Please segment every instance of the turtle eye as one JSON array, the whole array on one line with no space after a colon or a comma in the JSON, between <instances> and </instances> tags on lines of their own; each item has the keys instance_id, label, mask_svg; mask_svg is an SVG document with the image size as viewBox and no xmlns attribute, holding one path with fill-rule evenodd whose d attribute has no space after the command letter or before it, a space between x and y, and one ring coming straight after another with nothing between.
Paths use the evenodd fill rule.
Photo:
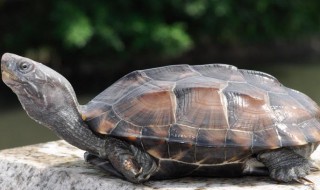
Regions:
<instances>
[{"instance_id":1,"label":"turtle eye","mask_svg":"<svg viewBox=\"0 0 320 190\"><path fill-rule=\"evenodd\" d=\"M33 66L33 65L26 62L21 62L18 67L19 71L24 72L22 73L26 73L32 70Z\"/></svg>"}]
</instances>

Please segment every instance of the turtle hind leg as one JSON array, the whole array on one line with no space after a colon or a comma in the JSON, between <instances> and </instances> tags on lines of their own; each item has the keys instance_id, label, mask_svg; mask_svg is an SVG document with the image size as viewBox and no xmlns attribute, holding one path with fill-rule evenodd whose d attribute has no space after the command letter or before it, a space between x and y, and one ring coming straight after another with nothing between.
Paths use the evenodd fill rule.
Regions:
<instances>
[{"instance_id":1,"label":"turtle hind leg","mask_svg":"<svg viewBox=\"0 0 320 190\"><path fill-rule=\"evenodd\" d=\"M291 150L284 148L280 148L282 149L277 149L262 153L259 154L257 158L260 161L268 168L270 177L275 180L283 182L298 181L298 182L304 179L305 176L310 173L311 167L309 160Z\"/></svg>"},{"instance_id":2,"label":"turtle hind leg","mask_svg":"<svg viewBox=\"0 0 320 190\"><path fill-rule=\"evenodd\" d=\"M157 169L157 165L154 159L147 153L134 146L129 144L122 140L110 137L108 137L104 140L106 140L105 149L101 151L101 152L99 157L103 159L109 160L115 170L122 174L128 181L135 183L141 183L147 181L150 177Z\"/></svg>"},{"instance_id":3,"label":"turtle hind leg","mask_svg":"<svg viewBox=\"0 0 320 190\"><path fill-rule=\"evenodd\" d=\"M152 157L147 153L132 145L130 145L131 152L135 155L134 156L135 160L141 165L143 169L141 175L141 176L146 179L149 179L153 173L157 170L158 166L158 165Z\"/></svg>"},{"instance_id":4,"label":"turtle hind leg","mask_svg":"<svg viewBox=\"0 0 320 190\"><path fill-rule=\"evenodd\" d=\"M125 177L114 168L112 164L108 160L100 158L98 156L88 153L90 152L86 152L85 151L84 156L85 161L99 168L104 171L106 171L112 175L120 178L125 179Z\"/></svg>"},{"instance_id":5,"label":"turtle hind leg","mask_svg":"<svg viewBox=\"0 0 320 190\"><path fill-rule=\"evenodd\" d=\"M245 162L244 168L242 174L248 176L246 175L253 176L268 176L269 174L268 168L262 163L258 161L255 157L253 157L249 159Z\"/></svg>"}]
</instances>

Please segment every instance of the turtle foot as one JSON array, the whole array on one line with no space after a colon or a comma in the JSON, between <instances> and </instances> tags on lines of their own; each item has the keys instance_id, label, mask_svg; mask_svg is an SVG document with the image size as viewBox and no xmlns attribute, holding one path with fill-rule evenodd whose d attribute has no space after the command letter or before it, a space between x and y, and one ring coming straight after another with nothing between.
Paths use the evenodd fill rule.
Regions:
<instances>
[{"instance_id":1,"label":"turtle foot","mask_svg":"<svg viewBox=\"0 0 320 190\"><path fill-rule=\"evenodd\" d=\"M302 178L309 174L310 170L310 166L309 165L306 165L302 166L294 166L271 169L270 173L270 177L278 181L284 182L297 181L301 181Z\"/></svg>"},{"instance_id":2,"label":"turtle foot","mask_svg":"<svg viewBox=\"0 0 320 190\"><path fill-rule=\"evenodd\" d=\"M132 145L131 144L130 149L134 156L134 159L138 162L141 167L141 173L139 173L136 177L138 181L147 181L156 170L157 169L157 165L156 162L152 159L150 155L145 152L142 151L136 147Z\"/></svg>"},{"instance_id":3,"label":"turtle foot","mask_svg":"<svg viewBox=\"0 0 320 190\"><path fill-rule=\"evenodd\" d=\"M141 150L133 145L131 145L126 142L116 138L108 137L106 139L105 150L101 150L99 157L109 161L115 170L122 174L124 178L133 183L142 183L148 180L152 174L153 174L157 167L156 163L152 157L147 153Z\"/></svg>"},{"instance_id":4,"label":"turtle foot","mask_svg":"<svg viewBox=\"0 0 320 190\"><path fill-rule=\"evenodd\" d=\"M99 158L99 157L88 152L85 152L84 155L84 160L89 163L95 166L104 171L106 171L112 175L120 178L124 179L124 176L116 170L110 162L106 159Z\"/></svg>"},{"instance_id":5,"label":"turtle foot","mask_svg":"<svg viewBox=\"0 0 320 190\"><path fill-rule=\"evenodd\" d=\"M258 159L265 164L265 165L269 170L269 174L271 178L277 181L283 182L298 181L302 181L303 178L310 173L311 169L311 164L308 159L307 159L291 150L287 149L277 149L268 152L262 153L258 155Z\"/></svg>"}]
</instances>

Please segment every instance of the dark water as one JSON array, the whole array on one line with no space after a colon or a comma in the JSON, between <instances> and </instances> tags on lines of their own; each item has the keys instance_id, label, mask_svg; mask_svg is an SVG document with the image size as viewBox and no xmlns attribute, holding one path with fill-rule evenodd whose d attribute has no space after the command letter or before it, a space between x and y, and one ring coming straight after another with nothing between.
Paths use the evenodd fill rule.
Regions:
<instances>
[{"instance_id":1,"label":"dark water","mask_svg":"<svg viewBox=\"0 0 320 190\"><path fill-rule=\"evenodd\" d=\"M37 124L27 116L20 106L18 108L4 109L0 109L0 149L26 145L36 143L49 141L58 139L53 133L44 127ZM284 85L295 89L305 93L318 103L320 103L320 64L315 62L309 63L291 64L265 65L267 64L259 65L255 65L255 69L269 73L278 78ZM81 97L81 103L87 102L88 98L89 99L95 96L93 95ZM13 99L17 102L18 107L18 100ZM12 92L11 96L15 96Z\"/></svg>"},{"instance_id":2,"label":"dark water","mask_svg":"<svg viewBox=\"0 0 320 190\"><path fill-rule=\"evenodd\" d=\"M53 132L37 123L28 117L26 113L21 106L17 98L16 97L16 102L17 108L10 108L5 110L0 108L0 149L10 148L15 147L38 143L50 141L58 139ZM95 97L93 96L81 96L78 101L83 104L88 102L89 98ZM16 96L12 92L12 96Z\"/></svg>"}]
</instances>

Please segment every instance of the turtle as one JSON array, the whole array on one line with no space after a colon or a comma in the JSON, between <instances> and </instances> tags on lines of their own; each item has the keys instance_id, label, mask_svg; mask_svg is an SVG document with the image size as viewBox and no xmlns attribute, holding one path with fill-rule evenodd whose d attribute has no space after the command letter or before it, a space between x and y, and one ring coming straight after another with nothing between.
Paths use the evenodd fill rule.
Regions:
<instances>
[{"instance_id":1,"label":"turtle","mask_svg":"<svg viewBox=\"0 0 320 190\"><path fill-rule=\"evenodd\" d=\"M231 65L223 64L189 65L173 65L134 71L119 79L85 105L79 105L74 91L67 79L49 67L28 58L5 52L1 61L2 79L18 97L23 108L32 119L50 129L67 142L85 151L85 160L106 172L134 183L143 183L149 180L160 180L178 178L188 176L215 177L239 177L248 175L269 176L274 180L282 182L296 181L302 183L313 183L305 178L310 172L320 170L310 158L311 153L315 151L320 141L319 106L305 94L282 85L275 77L263 72L241 69Z\"/></svg>"}]
</instances>

